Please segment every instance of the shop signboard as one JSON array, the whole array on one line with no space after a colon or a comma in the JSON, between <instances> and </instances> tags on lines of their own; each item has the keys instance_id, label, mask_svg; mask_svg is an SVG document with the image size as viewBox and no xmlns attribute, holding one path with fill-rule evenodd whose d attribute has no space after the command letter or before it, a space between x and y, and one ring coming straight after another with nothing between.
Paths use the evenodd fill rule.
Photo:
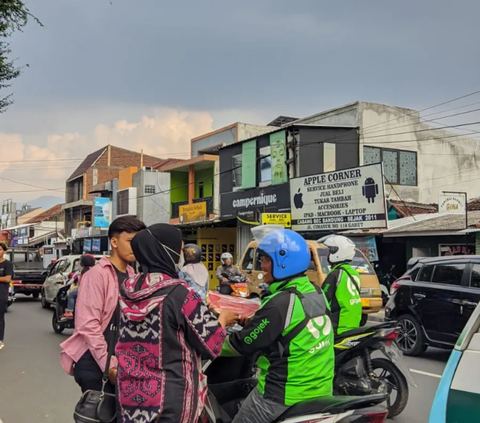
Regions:
<instances>
[{"instance_id":1,"label":"shop signboard","mask_svg":"<svg viewBox=\"0 0 480 423\"><path fill-rule=\"evenodd\" d=\"M110 223L110 199L105 197L96 197L94 200L94 222L93 226L96 228L108 228Z\"/></svg>"},{"instance_id":2,"label":"shop signboard","mask_svg":"<svg viewBox=\"0 0 480 423\"><path fill-rule=\"evenodd\" d=\"M439 255L442 256L467 255L475 255L475 245L455 244L439 244Z\"/></svg>"},{"instance_id":3,"label":"shop signboard","mask_svg":"<svg viewBox=\"0 0 480 423\"><path fill-rule=\"evenodd\" d=\"M280 185L274 185L266 187L259 187L241 191L237 191L221 194L220 208L221 212L221 218L225 220L228 219L237 218L240 223L251 225L260 224L261 218L263 213L290 213L290 203L289 199L290 195L288 183Z\"/></svg>"},{"instance_id":4,"label":"shop signboard","mask_svg":"<svg viewBox=\"0 0 480 423\"><path fill-rule=\"evenodd\" d=\"M359 229L386 228L388 223L384 188L383 168L381 164L369 165L332 172L295 178L290 180L290 190L292 210L292 228L297 231L331 231Z\"/></svg>"},{"instance_id":5,"label":"shop signboard","mask_svg":"<svg viewBox=\"0 0 480 423\"><path fill-rule=\"evenodd\" d=\"M200 202L198 203L188 204L179 206L179 219L180 223L190 223L203 221L207 220L207 202Z\"/></svg>"},{"instance_id":6,"label":"shop signboard","mask_svg":"<svg viewBox=\"0 0 480 423\"><path fill-rule=\"evenodd\" d=\"M439 195L439 208L438 206L439 213L461 214L465 214L466 210L466 202L465 195L447 194L443 193Z\"/></svg>"},{"instance_id":7,"label":"shop signboard","mask_svg":"<svg viewBox=\"0 0 480 423\"><path fill-rule=\"evenodd\" d=\"M291 214L289 213L262 213L261 220L262 225L278 225L283 226L286 228L290 228L291 226Z\"/></svg>"},{"instance_id":8,"label":"shop signboard","mask_svg":"<svg viewBox=\"0 0 480 423\"><path fill-rule=\"evenodd\" d=\"M367 237L351 237L351 239L355 244L358 249L365 255L370 262L375 262L379 261L378 252L376 242L376 238L373 236L369 236Z\"/></svg>"}]
</instances>

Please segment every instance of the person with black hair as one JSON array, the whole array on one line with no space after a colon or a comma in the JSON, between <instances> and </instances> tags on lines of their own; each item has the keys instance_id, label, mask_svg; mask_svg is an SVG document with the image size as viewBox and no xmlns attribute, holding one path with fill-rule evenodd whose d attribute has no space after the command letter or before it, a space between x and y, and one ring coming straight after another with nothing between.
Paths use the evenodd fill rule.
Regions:
<instances>
[{"instance_id":1,"label":"person with black hair","mask_svg":"<svg viewBox=\"0 0 480 423\"><path fill-rule=\"evenodd\" d=\"M14 275L14 270L13 266L11 262L5 259L5 254L7 250L6 244L0 243L0 350L4 348L5 320L5 314L7 307L8 294L9 290L9 286L11 282Z\"/></svg>"},{"instance_id":2,"label":"person with black hair","mask_svg":"<svg viewBox=\"0 0 480 423\"><path fill-rule=\"evenodd\" d=\"M73 335L61 345L63 350L61 356L62 366L67 373L73 376L83 392L90 390L101 390L103 373L106 367L109 341L116 342L117 332L111 330L118 321L119 309L118 304L120 284L126 279L134 274L133 268L129 266L135 259L130 243L138 232L146 228L145 224L133 216L123 216L113 221L109 228L108 234L111 246L111 257L103 257L98 264L85 273L79 286L75 316L75 330ZM117 358L113 357L110 362L109 375L110 384L106 387L107 392L114 393L114 386L116 379Z\"/></svg>"}]
</instances>

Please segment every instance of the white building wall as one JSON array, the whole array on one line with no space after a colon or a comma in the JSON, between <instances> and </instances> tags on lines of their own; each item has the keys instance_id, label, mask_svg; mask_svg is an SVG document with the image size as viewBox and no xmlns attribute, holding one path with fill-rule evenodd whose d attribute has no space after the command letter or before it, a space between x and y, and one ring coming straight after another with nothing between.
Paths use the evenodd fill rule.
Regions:
<instances>
[{"instance_id":1,"label":"white building wall","mask_svg":"<svg viewBox=\"0 0 480 423\"><path fill-rule=\"evenodd\" d=\"M261 135L265 133L273 131L279 128L270 126L253 125L242 123L238 123L238 141L246 140L247 139Z\"/></svg>"}]
</instances>

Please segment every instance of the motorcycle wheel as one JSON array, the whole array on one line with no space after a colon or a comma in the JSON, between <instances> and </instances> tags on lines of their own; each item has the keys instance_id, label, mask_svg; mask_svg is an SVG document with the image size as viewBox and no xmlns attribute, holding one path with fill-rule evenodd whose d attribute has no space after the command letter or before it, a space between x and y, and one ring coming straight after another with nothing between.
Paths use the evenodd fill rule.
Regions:
<instances>
[{"instance_id":1,"label":"motorcycle wheel","mask_svg":"<svg viewBox=\"0 0 480 423\"><path fill-rule=\"evenodd\" d=\"M376 358L371 361L373 374L374 372L377 376L377 378L386 383L389 395L387 400L388 418L394 417L400 414L405 408L408 402L409 392L408 385L405 377L403 374L394 363L387 359L381 358ZM392 405L392 394L396 390L397 395Z\"/></svg>"},{"instance_id":2,"label":"motorcycle wheel","mask_svg":"<svg viewBox=\"0 0 480 423\"><path fill-rule=\"evenodd\" d=\"M52 326L55 333L60 334L64 331L65 327L58 321L56 312L54 312L52 318Z\"/></svg>"}]
</instances>

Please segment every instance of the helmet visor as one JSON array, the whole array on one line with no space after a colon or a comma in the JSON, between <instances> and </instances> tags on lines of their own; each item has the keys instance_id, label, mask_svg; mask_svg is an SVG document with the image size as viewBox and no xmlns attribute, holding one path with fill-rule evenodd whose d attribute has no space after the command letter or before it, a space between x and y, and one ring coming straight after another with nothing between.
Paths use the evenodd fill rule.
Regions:
<instances>
[{"instance_id":1,"label":"helmet visor","mask_svg":"<svg viewBox=\"0 0 480 423\"><path fill-rule=\"evenodd\" d=\"M251 228L251 231L254 238L257 242L259 247L262 251L264 255L269 255L275 253L279 247L284 244L285 240L285 228L280 225L262 225ZM269 235L267 239L267 235Z\"/></svg>"}]
</instances>

